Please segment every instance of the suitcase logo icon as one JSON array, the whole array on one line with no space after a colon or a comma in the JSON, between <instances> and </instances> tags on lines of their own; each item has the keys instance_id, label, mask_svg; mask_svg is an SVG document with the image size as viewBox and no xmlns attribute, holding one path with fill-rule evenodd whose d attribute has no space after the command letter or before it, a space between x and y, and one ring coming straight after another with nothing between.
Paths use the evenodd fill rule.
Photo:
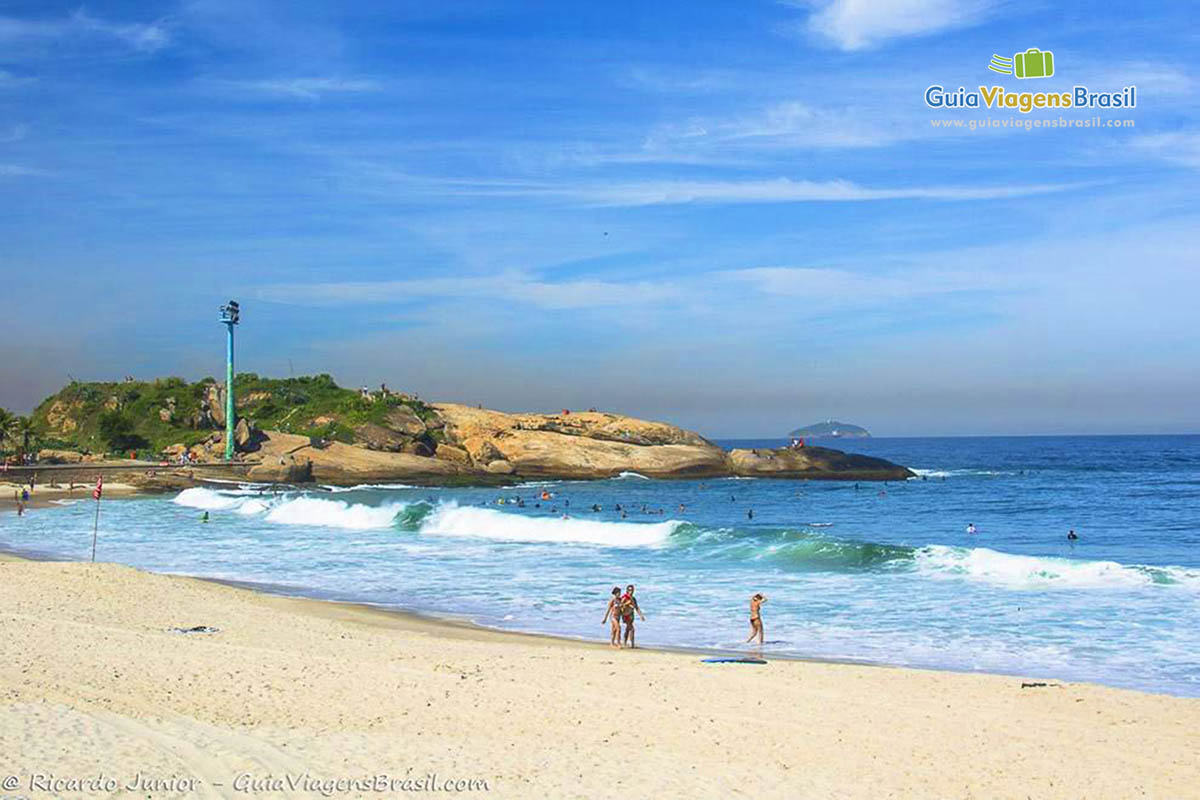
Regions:
<instances>
[{"instance_id":1,"label":"suitcase logo icon","mask_svg":"<svg viewBox=\"0 0 1200 800\"><path fill-rule=\"evenodd\" d=\"M1003 74L1013 75L1019 79L1040 78L1050 77L1054 75L1054 60L1052 51L1043 51L1037 48L1030 48L1023 53L1017 53L1011 58L993 54L988 67L991 71Z\"/></svg>"}]
</instances>

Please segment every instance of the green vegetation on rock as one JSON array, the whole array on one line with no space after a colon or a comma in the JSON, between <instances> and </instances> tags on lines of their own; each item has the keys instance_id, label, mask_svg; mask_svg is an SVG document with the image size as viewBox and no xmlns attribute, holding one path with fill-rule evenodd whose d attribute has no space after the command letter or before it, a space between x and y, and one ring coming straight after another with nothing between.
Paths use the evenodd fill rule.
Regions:
<instances>
[{"instance_id":1,"label":"green vegetation on rock","mask_svg":"<svg viewBox=\"0 0 1200 800\"><path fill-rule=\"evenodd\" d=\"M42 402L32 414L33 427L40 446L96 453L144 450L156 453L174 444L195 445L224 429L224 385L208 377L192 384L177 376L150 381L98 382L73 382ZM236 415L260 430L274 430L353 443L363 425L389 426L389 416L428 421L437 416L431 408L417 399L398 393L374 393L370 399L353 390L339 387L328 374L274 380L245 372L234 377ZM436 440L441 432L435 429L427 435Z\"/></svg>"}]
</instances>

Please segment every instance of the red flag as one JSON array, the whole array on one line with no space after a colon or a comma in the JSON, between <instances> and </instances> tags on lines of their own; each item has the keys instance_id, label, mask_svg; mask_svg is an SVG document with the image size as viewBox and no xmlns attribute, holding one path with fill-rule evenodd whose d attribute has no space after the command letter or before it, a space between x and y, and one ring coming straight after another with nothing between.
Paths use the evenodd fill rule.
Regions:
<instances>
[{"instance_id":1,"label":"red flag","mask_svg":"<svg viewBox=\"0 0 1200 800\"><path fill-rule=\"evenodd\" d=\"M98 477L96 486L92 493L95 500L100 500L102 495L102 475Z\"/></svg>"}]
</instances>

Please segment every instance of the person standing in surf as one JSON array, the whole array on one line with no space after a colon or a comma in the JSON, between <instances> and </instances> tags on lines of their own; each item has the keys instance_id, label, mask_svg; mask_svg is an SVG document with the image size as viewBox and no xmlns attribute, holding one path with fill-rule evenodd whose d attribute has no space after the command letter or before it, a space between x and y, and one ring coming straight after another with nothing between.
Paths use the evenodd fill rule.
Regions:
<instances>
[{"instance_id":1,"label":"person standing in surf","mask_svg":"<svg viewBox=\"0 0 1200 800\"><path fill-rule=\"evenodd\" d=\"M626 586L626 592L620 599L622 620L624 624L624 643L631 648L636 648L636 637L634 619L635 612L644 622L645 618L634 595L635 588L633 584Z\"/></svg>"},{"instance_id":2,"label":"person standing in surf","mask_svg":"<svg viewBox=\"0 0 1200 800\"><path fill-rule=\"evenodd\" d=\"M766 597L760 593L755 593L750 600L750 617L751 633L746 642L751 643L757 636L760 648L764 643L764 629L761 617L761 604L766 601Z\"/></svg>"},{"instance_id":3,"label":"person standing in surf","mask_svg":"<svg viewBox=\"0 0 1200 800\"><path fill-rule=\"evenodd\" d=\"M613 587L602 624L606 622L611 622L611 630L610 643L613 648L621 648L621 628L620 621L622 614L622 604L621 591L619 587Z\"/></svg>"}]
</instances>

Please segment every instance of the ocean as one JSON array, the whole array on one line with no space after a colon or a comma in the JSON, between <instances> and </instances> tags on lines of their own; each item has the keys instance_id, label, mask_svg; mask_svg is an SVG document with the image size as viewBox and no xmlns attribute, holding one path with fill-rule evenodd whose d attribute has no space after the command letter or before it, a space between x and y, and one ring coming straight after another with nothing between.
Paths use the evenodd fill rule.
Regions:
<instances>
[{"instance_id":1,"label":"ocean","mask_svg":"<svg viewBox=\"0 0 1200 800\"><path fill-rule=\"evenodd\" d=\"M353 601L469 620L485 626L607 641L602 619L611 587L634 583L647 620L637 629L641 645L739 649L748 634L748 596L765 593L766 654L1056 678L1200 697L1200 436L1148 437L985 437L843 440L833 446L894 460L918 471L918 478L888 484L752 479L662 481L631 474L604 481L536 481L505 489L419 488L394 485L278 492L260 487L216 484L164 496L103 501L97 558L157 571L255 583L298 595ZM77 559L89 557L94 504L86 498L0 518L0 548ZM779 446L765 441L720 442L727 446ZM220 619L187 619L178 623L221 625Z\"/></svg>"}]
</instances>

